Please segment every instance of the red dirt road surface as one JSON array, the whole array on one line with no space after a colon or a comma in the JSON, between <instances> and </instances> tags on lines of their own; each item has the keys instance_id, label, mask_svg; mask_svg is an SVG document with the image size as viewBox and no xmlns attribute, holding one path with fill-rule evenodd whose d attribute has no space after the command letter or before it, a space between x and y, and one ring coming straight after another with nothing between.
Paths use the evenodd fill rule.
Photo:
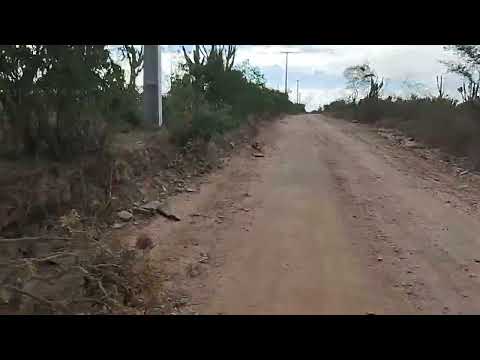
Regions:
<instances>
[{"instance_id":1,"label":"red dirt road surface","mask_svg":"<svg viewBox=\"0 0 480 360\"><path fill-rule=\"evenodd\" d=\"M179 195L172 200L171 206L182 221L172 223L160 216L140 231L151 235L157 244L150 255L164 265L167 276L163 289L171 298L184 299L175 303L174 313L229 314L469 314L480 312L480 220L476 206L480 192L476 175L458 176L437 159L421 158L419 150L402 148L379 136L372 128L318 115L290 116L262 127L259 136L263 157L252 156L259 150L246 148L232 157L225 168L210 176L197 192ZM139 229L125 236L133 245Z\"/></svg>"}]
</instances>

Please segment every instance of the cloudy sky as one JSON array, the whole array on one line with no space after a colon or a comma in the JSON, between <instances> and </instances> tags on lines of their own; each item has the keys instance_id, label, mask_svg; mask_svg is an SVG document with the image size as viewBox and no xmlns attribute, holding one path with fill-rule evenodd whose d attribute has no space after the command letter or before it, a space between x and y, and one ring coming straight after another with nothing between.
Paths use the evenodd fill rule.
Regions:
<instances>
[{"instance_id":1,"label":"cloudy sky","mask_svg":"<svg viewBox=\"0 0 480 360\"><path fill-rule=\"evenodd\" d=\"M458 97L455 89L460 86L460 79L451 74L446 74L445 66L438 61L452 59L452 54L446 51L439 45L290 45L286 46L278 45L240 45L237 50L236 65L248 59L252 65L259 67L264 74L269 87L284 90L285 55L281 51L293 51L289 56L288 77L291 100L296 98L296 80L299 80L301 101L307 105L307 110L316 109L320 106L347 95L343 73L344 69L349 66L367 62L376 70L378 74L386 79L385 95L404 95L412 92L405 84L405 80L412 81L423 84L421 88L417 88L419 93L436 93L436 75L444 75L444 84L447 92L452 96ZM163 92L169 91L168 76L182 57L180 45L162 45Z\"/></svg>"}]
</instances>

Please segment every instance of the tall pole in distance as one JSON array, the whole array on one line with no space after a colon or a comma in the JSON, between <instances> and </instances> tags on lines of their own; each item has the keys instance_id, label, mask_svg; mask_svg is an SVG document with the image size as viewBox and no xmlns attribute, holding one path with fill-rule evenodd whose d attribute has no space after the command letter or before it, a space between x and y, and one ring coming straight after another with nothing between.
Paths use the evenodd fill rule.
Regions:
<instances>
[{"instance_id":1,"label":"tall pole in distance","mask_svg":"<svg viewBox=\"0 0 480 360\"><path fill-rule=\"evenodd\" d=\"M286 52L286 58L285 75L285 94L289 95L288 94L288 54L290 53Z\"/></svg>"},{"instance_id":2,"label":"tall pole in distance","mask_svg":"<svg viewBox=\"0 0 480 360\"><path fill-rule=\"evenodd\" d=\"M300 102L299 97L299 80L296 80L297 86L297 94L296 98L297 100L297 104L301 103Z\"/></svg>"},{"instance_id":3,"label":"tall pole in distance","mask_svg":"<svg viewBox=\"0 0 480 360\"><path fill-rule=\"evenodd\" d=\"M288 97L288 54L292 52L284 51L286 52L281 52L286 54L286 58L285 75L285 93Z\"/></svg>"},{"instance_id":4,"label":"tall pole in distance","mask_svg":"<svg viewBox=\"0 0 480 360\"><path fill-rule=\"evenodd\" d=\"M158 110L159 116L158 123L158 127L161 127L163 123L162 92L162 71L161 66L162 62L161 55L161 47L162 46L158 45L158 51L157 49L158 59L158 76L157 80L158 84Z\"/></svg>"},{"instance_id":5,"label":"tall pole in distance","mask_svg":"<svg viewBox=\"0 0 480 360\"><path fill-rule=\"evenodd\" d=\"M161 49L159 45L144 45L144 121L147 126L152 127L162 127L162 117L161 72Z\"/></svg>"}]
</instances>

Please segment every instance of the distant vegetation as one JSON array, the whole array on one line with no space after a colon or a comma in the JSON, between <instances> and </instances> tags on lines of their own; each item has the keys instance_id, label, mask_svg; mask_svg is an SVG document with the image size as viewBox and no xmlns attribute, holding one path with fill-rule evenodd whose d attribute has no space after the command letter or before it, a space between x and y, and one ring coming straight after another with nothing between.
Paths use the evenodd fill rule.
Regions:
<instances>
[{"instance_id":1,"label":"distant vegetation","mask_svg":"<svg viewBox=\"0 0 480 360\"><path fill-rule=\"evenodd\" d=\"M137 89L127 81L123 70L114 59L114 50L104 45L0 45L0 136L2 154L15 158L21 156L45 155L54 159L67 159L79 154L101 149L104 145L108 126L123 121L135 124L139 122L139 95ZM127 52L137 52L132 46L127 45L121 50Z\"/></svg>"},{"instance_id":2,"label":"distant vegetation","mask_svg":"<svg viewBox=\"0 0 480 360\"><path fill-rule=\"evenodd\" d=\"M472 157L480 167L480 100L479 96L480 76L480 46L474 45L457 45L445 47L447 51L453 52L457 57L457 61L449 62L443 62L449 71L463 77L463 84L457 90L461 96L461 101L452 98L445 91L442 75L436 77L437 91L437 96L421 96L413 94L408 98L382 97L384 82L368 64L353 66L346 69L344 73L351 96L347 99L341 99L324 106L320 111L338 117L355 120L364 123L373 123L383 126L399 128L409 135L419 139L432 146L438 147L457 155ZM364 94L361 99L359 94Z\"/></svg>"},{"instance_id":3,"label":"distant vegetation","mask_svg":"<svg viewBox=\"0 0 480 360\"><path fill-rule=\"evenodd\" d=\"M73 159L78 155L103 150L109 134L141 125L142 111L142 94L136 86L136 80L143 68L143 51L140 46L124 45L116 47L104 45L0 45L0 156L12 158L39 156L57 160ZM170 91L164 98L164 112L167 125L173 139L181 143L196 137L207 140L212 136L223 133L238 126L250 116L270 116L281 113L304 112L304 106L291 103L285 94L266 88L263 76L259 70L245 63L235 68L236 46L196 46L192 56L184 52L184 61L179 71L173 76ZM128 62L128 73L119 65L120 61Z\"/></svg>"},{"instance_id":4,"label":"distant vegetation","mask_svg":"<svg viewBox=\"0 0 480 360\"><path fill-rule=\"evenodd\" d=\"M285 113L305 112L305 106L301 104L295 104L291 102L286 94L266 87L265 80L260 70L245 62L235 68L234 63L236 49L235 45L226 47L215 45L208 47L196 45L191 57L183 48L185 62L171 80L171 89L165 101L166 107L165 111L167 126L176 140L183 142L191 138L199 137L207 140L211 137L237 127L251 116L260 116L267 117Z\"/></svg>"},{"instance_id":5,"label":"distant vegetation","mask_svg":"<svg viewBox=\"0 0 480 360\"><path fill-rule=\"evenodd\" d=\"M224 156L244 138L255 134L255 126L246 126L237 133L230 130L284 113L304 112L304 106L291 103L285 94L267 88L261 71L247 63L235 65L236 46L196 46L192 55L184 51L184 60L171 78L171 89L163 98L164 126L158 131L142 124L142 94L135 84L144 66L142 47L132 45L0 45L0 261L0 314L146 314L159 302L168 306L161 311L169 313L178 306L163 299L160 290L163 274L148 255L154 241L140 233L134 249L128 244L113 240L111 229L119 229L131 222L137 225L160 212L170 219L179 219L169 210L168 197L191 189L185 186L198 186L194 179L222 166Z\"/></svg>"}]
</instances>

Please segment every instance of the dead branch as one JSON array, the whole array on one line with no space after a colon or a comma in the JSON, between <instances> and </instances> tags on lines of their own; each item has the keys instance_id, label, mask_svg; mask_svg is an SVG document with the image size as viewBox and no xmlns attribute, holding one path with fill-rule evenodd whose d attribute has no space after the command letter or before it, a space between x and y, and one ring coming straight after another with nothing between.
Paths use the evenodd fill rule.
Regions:
<instances>
[{"instance_id":1,"label":"dead branch","mask_svg":"<svg viewBox=\"0 0 480 360\"><path fill-rule=\"evenodd\" d=\"M107 198L108 202L110 202L112 198L112 190L113 176L115 164L115 162L113 161L110 167L110 172L109 183L107 189Z\"/></svg>"},{"instance_id":2,"label":"dead branch","mask_svg":"<svg viewBox=\"0 0 480 360\"><path fill-rule=\"evenodd\" d=\"M55 253L46 257L42 258L27 258L23 260L25 260L37 262L42 262L49 261L53 259L70 256L78 258L80 256L76 253L62 252L58 252L60 253Z\"/></svg>"},{"instance_id":3,"label":"dead branch","mask_svg":"<svg viewBox=\"0 0 480 360\"><path fill-rule=\"evenodd\" d=\"M25 301L30 300L48 307L49 311L64 313L119 313L137 311L145 305L144 290L153 284L153 271L150 267L140 268L134 267L138 260L135 251L126 248L119 251L110 249L106 244L86 236L88 250L93 252L90 256L84 258L76 249L70 249L66 246L51 253L47 253L37 257L11 259L9 263L0 264L2 270L4 269L3 265L9 266L15 271L22 270L18 275L24 280L29 281L34 280L48 283L60 281L70 274L75 275L75 281L79 281L80 291L72 293L72 297L65 301L60 301L56 298L46 298L35 291L30 292L23 290L13 283L4 287L25 297ZM45 235L10 239L0 239L0 242L40 241L44 239L73 240L74 237L50 237ZM54 262L61 258L68 258L68 264L58 260L58 266L46 269L36 267L48 261ZM174 215L169 214L173 220ZM74 242L68 242L70 246ZM27 269L26 273L22 268Z\"/></svg>"},{"instance_id":4,"label":"dead branch","mask_svg":"<svg viewBox=\"0 0 480 360\"><path fill-rule=\"evenodd\" d=\"M56 280L62 277L70 272L70 270L68 269L63 270L65 271L61 271L54 275L46 277L38 276L36 275L31 277L32 280L38 280L42 281L51 282L52 280Z\"/></svg>"},{"instance_id":5,"label":"dead branch","mask_svg":"<svg viewBox=\"0 0 480 360\"><path fill-rule=\"evenodd\" d=\"M37 241L58 240L69 240L73 239L70 237L66 237L50 236L46 235L44 236L29 237L9 238L0 238L0 244L5 243L12 243L24 241L31 241L33 240Z\"/></svg>"},{"instance_id":6,"label":"dead branch","mask_svg":"<svg viewBox=\"0 0 480 360\"><path fill-rule=\"evenodd\" d=\"M104 295L104 298L110 299L110 298L106 290L103 285L102 281L101 280L97 278L97 283L100 289Z\"/></svg>"},{"instance_id":7,"label":"dead branch","mask_svg":"<svg viewBox=\"0 0 480 360\"><path fill-rule=\"evenodd\" d=\"M132 210L138 212L151 215L153 214L153 210L143 208L139 207L133 207Z\"/></svg>"},{"instance_id":8,"label":"dead branch","mask_svg":"<svg viewBox=\"0 0 480 360\"><path fill-rule=\"evenodd\" d=\"M110 267L115 267L121 269L122 267L116 264L97 264L95 265L90 265L89 267L93 268Z\"/></svg>"},{"instance_id":9,"label":"dead branch","mask_svg":"<svg viewBox=\"0 0 480 360\"><path fill-rule=\"evenodd\" d=\"M27 263L34 262L43 262L62 257L71 256L76 257L80 256L76 253L60 252L59 253L55 253L46 257L42 258L24 258L16 260L13 260L9 262L5 263L0 263L0 266L23 266Z\"/></svg>"},{"instance_id":10,"label":"dead branch","mask_svg":"<svg viewBox=\"0 0 480 360\"><path fill-rule=\"evenodd\" d=\"M157 212L161 215L165 217L170 220L176 221L180 221L182 220L178 217L176 215L167 213L165 210L161 209L157 209Z\"/></svg>"},{"instance_id":11,"label":"dead branch","mask_svg":"<svg viewBox=\"0 0 480 360\"><path fill-rule=\"evenodd\" d=\"M72 268L75 268L81 270L82 272L88 276L91 276L89 271L88 271L83 267L79 265L76 266Z\"/></svg>"},{"instance_id":12,"label":"dead branch","mask_svg":"<svg viewBox=\"0 0 480 360\"><path fill-rule=\"evenodd\" d=\"M8 290L13 291L21 295L26 296L36 301L49 307L54 311L56 310L57 306L63 307L63 311L67 309L62 305L48 300L42 297L34 295L27 291L18 288L13 286L5 285L4 284L4 288Z\"/></svg>"},{"instance_id":13,"label":"dead branch","mask_svg":"<svg viewBox=\"0 0 480 360\"><path fill-rule=\"evenodd\" d=\"M112 310L110 305L104 301L100 299L94 298L81 298L79 299L75 299L70 302L71 304L88 303L96 303L97 305L101 305L105 307L111 312Z\"/></svg>"}]
</instances>

